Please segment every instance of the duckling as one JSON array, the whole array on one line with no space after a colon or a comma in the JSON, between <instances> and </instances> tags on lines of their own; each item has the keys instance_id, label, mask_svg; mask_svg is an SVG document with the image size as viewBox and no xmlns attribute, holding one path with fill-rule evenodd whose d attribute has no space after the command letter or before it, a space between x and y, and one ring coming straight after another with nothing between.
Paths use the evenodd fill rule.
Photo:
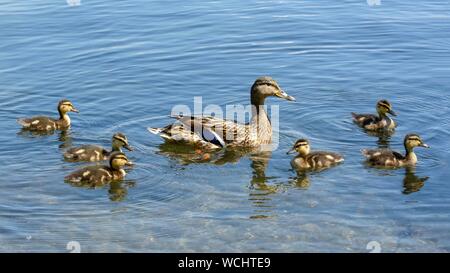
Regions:
<instances>
[{"instance_id":1,"label":"duckling","mask_svg":"<svg viewBox=\"0 0 450 273\"><path fill-rule=\"evenodd\" d=\"M73 105L69 100L61 100L58 104L58 110L60 117L59 119L54 119L49 117L43 116L38 116L30 118L22 118L17 120L18 123L22 125L24 129L32 131L48 131L61 130L65 130L69 128L71 124L70 118L67 113L70 112L80 113Z\"/></svg>"},{"instance_id":2,"label":"duckling","mask_svg":"<svg viewBox=\"0 0 450 273\"><path fill-rule=\"evenodd\" d=\"M323 151L310 152L310 145L308 140L304 139L300 139L295 142L293 147L286 153L289 154L294 152L298 152L298 155L291 161L291 165L294 169L299 170L321 170L335 165L344 161L344 158L340 155L336 153L329 152Z\"/></svg>"},{"instance_id":3,"label":"duckling","mask_svg":"<svg viewBox=\"0 0 450 273\"><path fill-rule=\"evenodd\" d=\"M397 114L392 110L392 104L386 100L381 100L377 102L376 108L378 116L371 114L360 114L352 113L353 121L361 127L369 131L386 130L392 130L397 126L394 120L390 118L387 114L394 116Z\"/></svg>"},{"instance_id":4,"label":"duckling","mask_svg":"<svg viewBox=\"0 0 450 273\"><path fill-rule=\"evenodd\" d=\"M407 134L404 139L404 145L406 152L405 156L397 152L393 151L389 149L372 149L374 150L363 149L362 153L366 158L368 164L373 166L384 167L394 167L414 166L418 160L416 155L413 150L416 147L422 147L429 148L429 146L423 142L419 135L415 134Z\"/></svg>"},{"instance_id":5,"label":"duckling","mask_svg":"<svg viewBox=\"0 0 450 273\"><path fill-rule=\"evenodd\" d=\"M117 151L122 152L121 147L123 147L132 152L133 148L129 146L127 138L124 134L120 133L115 133L112 138L112 149L110 152L102 147L94 145L84 145L77 147L72 148L66 151L64 155L65 160L72 161L100 161L107 160L112 153Z\"/></svg>"},{"instance_id":6,"label":"duckling","mask_svg":"<svg viewBox=\"0 0 450 273\"><path fill-rule=\"evenodd\" d=\"M252 117L250 123L246 124L238 123L235 121L222 119L209 116L181 116L183 115L172 116L179 121L162 128L148 128L149 132L159 135L164 139L170 142L174 142L192 144L211 149L230 147L256 147L263 144L267 144L271 143L272 137L272 127L268 116L264 108L265 100L267 97L274 96L291 101L295 101L294 97L290 96L284 91L280 87L276 81L270 77L265 76L257 79L251 87L251 93Z\"/></svg>"},{"instance_id":7,"label":"duckling","mask_svg":"<svg viewBox=\"0 0 450 273\"><path fill-rule=\"evenodd\" d=\"M76 171L65 177L65 181L76 185L80 185L100 186L109 183L113 181L118 181L123 179L126 175L126 173L123 169L124 166L131 166L132 162L128 160L125 154L121 152L115 152L111 154L109 161L109 166L104 165L90 166L80 169Z\"/></svg>"}]
</instances>

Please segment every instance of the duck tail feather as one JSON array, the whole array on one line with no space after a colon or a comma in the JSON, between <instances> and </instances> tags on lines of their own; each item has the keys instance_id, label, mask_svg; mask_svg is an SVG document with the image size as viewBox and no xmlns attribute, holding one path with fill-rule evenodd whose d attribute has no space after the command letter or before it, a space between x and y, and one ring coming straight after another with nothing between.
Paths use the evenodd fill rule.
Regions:
<instances>
[{"instance_id":1,"label":"duck tail feather","mask_svg":"<svg viewBox=\"0 0 450 273\"><path fill-rule=\"evenodd\" d=\"M24 127L29 127L30 125L30 123L27 119L23 118L19 118L21 119L17 119L17 122Z\"/></svg>"}]
</instances>

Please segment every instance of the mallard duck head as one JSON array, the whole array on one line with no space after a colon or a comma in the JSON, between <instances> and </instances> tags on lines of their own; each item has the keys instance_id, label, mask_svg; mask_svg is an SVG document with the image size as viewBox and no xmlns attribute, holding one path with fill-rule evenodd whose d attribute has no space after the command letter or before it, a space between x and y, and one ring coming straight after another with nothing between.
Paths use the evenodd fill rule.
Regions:
<instances>
[{"instance_id":1,"label":"mallard duck head","mask_svg":"<svg viewBox=\"0 0 450 273\"><path fill-rule=\"evenodd\" d=\"M310 152L310 148L309 141L305 139L300 139L296 141L294 145L287 153L288 154L295 152L298 152L300 155L305 156L309 154Z\"/></svg>"},{"instance_id":2,"label":"mallard duck head","mask_svg":"<svg viewBox=\"0 0 450 273\"><path fill-rule=\"evenodd\" d=\"M270 77L266 76L256 79L251 89L251 96L252 102L257 102L262 101L269 96L273 96L285 99L291 101L295 101L295 98L289 95L283 90L280 87L276 81Z\"/></svg>"},{"instance_id":3,"label":"mallard duck head","mask_svg":"<svg viewBox=\"0 0 450 273\"><path fill-rule=\"evenodd\" d=\"M63 115L67 113L68 112L72 112L79 113L79 112L73 105L71 101L64 99L65 100L61 100L58 104L58 110L61 115Z\"/></svg>"},{"instance_id":4,"label":"mallard duck head","mask_svg":"<svg viewBox=\"0 0 450 273\"><path fill-rule=\"evenodd\" d=\"M419 135L415 134L409 134L405 136L404 143L405 148L407 151L411 151L413 148L418 147L422 147L429 148L429 145L425 144Z\"/></svg>"},{"instance_id":5,"label":"mallard duck head","mask_svg":"<svg viewBox=\"0 0 450 273\"><path fill-rule=\"evenodd\" d=\"M119 133L115 133L112 138L112 144L113 150L118 151L120 151L120 148L123 147L130 151L131 151L134 149L129 145L127 137L122 133L118 132Z\"/></svg>"},{"instance_id":6,"label":"mallard duck head","mask_svg":"<svg viewBox=\"0 0 450 273\"><path fill-rule=\"evenodd\" d=\"M124 153L120 152L115 152L111 154L109 164L110 162L110 167L113 169L118 170L122 169L125 166L131 166L132 164L132 162L128 160L128 159Z\"/></svg>"},{"instance_id":7,"label":"mallard duck head","mask_svg":"<svg viewBox=\"0 0 450 273\"><path fill-rule=\"evenodd\" d=\"M381 115L386 116L384 115L389 114L393 116L396 116L396 113L392 110L392 106L390 102L386 100L381 100L379 101L378 101L376 106L377 112Z\"/></svg>"}]
</instances>

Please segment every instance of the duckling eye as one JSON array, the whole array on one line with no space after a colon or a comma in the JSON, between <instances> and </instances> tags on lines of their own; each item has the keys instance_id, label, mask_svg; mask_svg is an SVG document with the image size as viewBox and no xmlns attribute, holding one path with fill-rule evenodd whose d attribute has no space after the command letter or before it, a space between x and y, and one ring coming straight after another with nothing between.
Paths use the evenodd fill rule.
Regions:
<instances>
[{"instance_id":1,"label":"duckling eye","mask_svg":"<svg viewBox=\"0 0 450 273\"><path fill-rule=\"evenodd\" d=\"M417 138L412 138L408 139L409 141L415 143L420 144L422 142L421 139Z\"/></svg>"},{"instance_id":2,"label":"duckling eye","mask_svg":"<svg viewBox=\"0 0 450 273\"><path fill-rule=\"evenodd\" d=\"M119 137L115 137L114 139L118 141L124 143L122 144L127 144L127 140L123 138Z\"/></svg>"}]
</instances>

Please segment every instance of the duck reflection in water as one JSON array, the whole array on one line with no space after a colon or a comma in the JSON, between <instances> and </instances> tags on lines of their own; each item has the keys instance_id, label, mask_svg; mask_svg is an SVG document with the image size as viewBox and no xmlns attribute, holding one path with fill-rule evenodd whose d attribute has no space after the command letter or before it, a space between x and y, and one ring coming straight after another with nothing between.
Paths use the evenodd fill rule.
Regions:
<instances>
[{"instance_id":1,"label":"duck reflection in water","mask_svg":"<svg viewBox=\"0 0 450 273\"><path fill-rule=\"evenodd\" d=\"M425 183L429 178L428 176L422 177L417 176L415 173L415 168L413 167L409 167L405 168L405 175L403 181L403 194L409 194L420 191L425 184Z\"/></svg>"},{"instance_id":2,"label":"duck reflection in water","mask_svg":"<svg viewBox=\"0 0 450 273\"><path fill-rule=\"evenodd\" d=\"M72 146L72 133L70 129L58 131L52 130L54 131L34 131L22 128L17 134L18 135L24 138L28 138L30 139L40 137L44 137L53 135L56 133L58 137L58 141L62 142L59 146L60 149L64 149Z\"/></svg>"},{"instance_id":3,"label":"duck reflection in water","mask_svg":"<svg viewBox=\"0 0 450 273\"><path fill-rule=\"evenodd\" d=\"M394 130L374 131L372 131L364 130L367 135L378 138L377 143L377 144L380 149L383 148L390 148L390 144L391 138L395 132Z\"/></svg>"},{"instance_id":4,"label":"duck reflection in water","mask_svg":"<svg viewBox=\"0 0 450 273\"><path fill-rule=\"evenodd\" d=\"M290 184L295 187L301 189L305 189L305 190L309 188L311 183L308 174L305 172L297 171L297 175L295 178L291 179Z\"/></svg>"},{"instance_id":5,"label":"duck reflection in water","mask_svg":"<svg viewBox=\"0 0 450 273\"><path fill-rule=\"evenodd\" d=\"M136 183L136 182L132 180L128 180L126 181L119 181L111 182L109 185L108 194L109 192L109 199L114 202L119 202L125 200L126 197L128 193L128 189L134 187Z\"/></svg>"},{"instance_id":6,"label":"duck reflection in water","mask_svg":"<svg viewBox=\"0 0 450 273\"><path fill-rule=\"evenodd\" d=\"M213 152L204 151L196 148L191 145L187 145L170 143L164 143L159 145L159 149L158 154L165 155L183 165L196 164L206 164L223 165L229 163L238 163L242 157L248 157L251 161L250 166L252 170L252 177L249 184L249 199L255 208L256 215L249 216L251 218L267 218L272 210L271 199L269 195L276 193L281 189L282 185L276 185L268 183L273 177L266 176L266 170L272 155L272 151L263 151L253 148L227 149Z\"/></svg>"},{"instance_id":7,"label":"duck reflection in water","mask_svg":"<svg viewBox=\"0 0 450 273\"><path fill-rule=\"evenodd\" d=\"M74 187L90 189L101 189L107 187L108 187L108 191L109 199L114 202L119 202L125 200L125 199L128 194L128 189L134 187L136 183L134 180L123 180L121 181L113 181L109 183L99 184L94 185L91 183L72 183L69 181L65 181L68 183L72 186Z\"/></svg>"},{"instance_id":8,"label":"duck reflection in water","mask_svg":"<svg viewBox=\"0 0 450 273\"><path fill-rule=\"evenodd\" d=\"M261 219L273 217L273 213L275 206L272 201L271 195L278 193L282 189L281 187L282 185L277 184L273 184L267 183L271 180L275 179L275 177L266 176L266 170L273 152L268 151L260 152L249 154L249 159L251 160L252 176L249 187L249 201L251 202L255 209L249 219Z\"/></svg>"}]
</instances>

